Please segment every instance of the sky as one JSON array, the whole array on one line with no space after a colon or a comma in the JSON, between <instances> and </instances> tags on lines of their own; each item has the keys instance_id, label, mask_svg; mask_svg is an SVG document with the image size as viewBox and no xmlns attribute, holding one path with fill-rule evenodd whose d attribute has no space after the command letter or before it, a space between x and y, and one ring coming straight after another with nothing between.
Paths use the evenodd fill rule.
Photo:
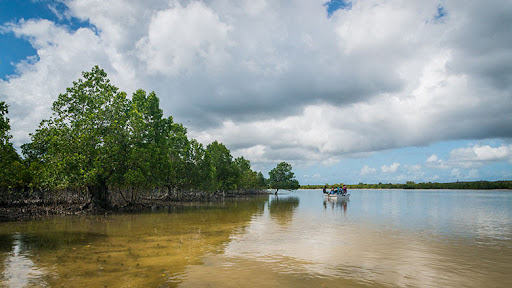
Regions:
<instances>
[{"instance_id":1,"label":"sky","mask_svg":"<svg viewBox=\"0 0 512 288\"><path fill-rule=\"evenodd\" d=\"M130 95L138 89L155 92L159 98L164 114L187 127L189 136L206 145L216 140L226 145L234 157L243 156L250 161L253 169L265 175L281 161L291 163L296 177L301 184L439 182L512 180L512 2L503 0L429 0L419 1L397 0L206 0L202 1L152 0L0 0L0 100L8 104L12 141L17 148L26 143L41 121L50 117L52 102L86 71L97 65L106 71L113 84Z\"/></svg>"}]
</instances>

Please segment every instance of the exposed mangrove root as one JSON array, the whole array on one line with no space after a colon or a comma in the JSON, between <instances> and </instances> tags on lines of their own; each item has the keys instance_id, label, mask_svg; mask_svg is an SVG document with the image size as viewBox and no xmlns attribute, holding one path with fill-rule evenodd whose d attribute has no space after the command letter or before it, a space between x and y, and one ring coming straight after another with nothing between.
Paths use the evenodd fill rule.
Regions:
<instances>
[{"instance_id":1,"label":"exposed mangrove root","mask_svg":"<svg viewBox=\"0 0 512 288\"><path fill-rule=\"evenodd\" d=\"M268 194L268 190L248 190L228 191L213 193L197 191L158 191L158 193L146 193L142 195L137 194L137 197L129 197L130 201L126 201L127 197L118 193L111 193L108 205L99 205L89 197L70 197L64 193L59 194L61 197L50 199L37 197L27 200L12 201L0 203L0 222L13 221L20 221L46 218L56 216L105 214L146 211L155 207L165 207L183 204L189 202L204 202L220 200L226 197L234 197L252 195Z\"/></svg>"}]
</instances>

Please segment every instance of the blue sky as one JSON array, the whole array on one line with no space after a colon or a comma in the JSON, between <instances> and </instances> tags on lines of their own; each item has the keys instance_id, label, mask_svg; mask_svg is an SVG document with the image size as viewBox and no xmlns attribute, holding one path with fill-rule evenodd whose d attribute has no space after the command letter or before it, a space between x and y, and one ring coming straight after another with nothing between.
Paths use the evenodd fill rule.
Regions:
<instances>
[{"instance_id":1,"label":"blue sky","mask_svg":"<svg viewBox=\"0 0 512 288\"><path fill-rule=\"evenodd\" d=\"M346 183L370 183L439 182L512 179L512 69L511 36L507 29L512 23L512 4L496 1L483 3L443 0L414 2L393 0L334 1L169 1L165 0L135 1L66 0L62 1L0 0L0 100L9 104L13 141L17 148L30 140L29 135L42 119L48 119L52 102L84 72L99 64L106 71L114 84L130 94L139 88L158 93L165 113L187 126L190 136L205 144L218 140L225 144L235 156L243 156L250 160L254 170L266 173L282 160L291 163L301 184Z\"/></svg>"},{"instance_id":2,"label":"blue sky","mask_svg":"<svg viewBox=\"0 0 512 288\"><path fill-rule=\"evenodd\" d=\"M0 61L2 61L0 68L0 72L4 80L6 76L13 74L15 71L15 66L13 64L25 59L28 55L36 55L36 51L26 40L17 38L13 33L3 33L1 36L1 40L3 44L1 48ZM37 6L42 6L28 1L10 1L2 0L0 3L0 19L2 19L2 24L8 21L15 21L19 18L36 16ZM42 10L47 10L45 4Z\"/></svg>"},{"instance_id":3,"label":"blue sky","mask_svg":"<svg viewBox=\"0 0 512 288\"><path fill-rule=\"evenodd\" d=\"M338 0L332 0L328 2L325 2L324 5L325 6L329 17L338 10L341 9L346 10L350 10L352 6L352 4L350 1Z\"/></svg>"},{"instance_id":4,"label":"blue sky","mask_svg":"<svg viewBox=\"0 0 512 288\"><path fill-rule=\"evenodd\" d=\"M73 18L62 17L68 8L62 3L58 1L49 1L41 0L37 1L31 0L0 0L0 17L2 24L16 22L22 19L47 19L52 21L59 25L63 25L71 30L75 30L81 27L92 27L88 22ZM3 44L1 48L0 61L4 62L0 66L0 72L1 78L5 80L7 77L16 73L16 64L24 60L29 56L33 56L37 57L37 51L29 42L26 38L18 37L12 33L5 31L0 35Z\"/></svg>"},{"instance_id":5,"label":"blue sky","mask_svg":"<svg viewBox=\"0 0 512 288\"><path fill-rule=\"evenodd\" d=\"M336 165L326 171L322 165L313 168L299 171L303 173L303 182L310 183L319 183L323 182L330 183L348 183L355 184L360 182L369 183L403 183L407 181L422 182L445 182L485 180L492 181L511 179L512 175L510 162L500 161L485 163L475 163L471 165L461 165L455 162L442 167L439 163L426 162L432 155L436 155L439 159L450 160L450 152L461 147L471 148L477 145L493 147L504 147L507 142L495 139L490 139L483 141L471 141L465 140L440 142L424 147L409 147L377 152L363 159L357 158L341 160L340 165ZM318 172L311 174L308 170L316 170Z\"/></svg>"}]
</instances>

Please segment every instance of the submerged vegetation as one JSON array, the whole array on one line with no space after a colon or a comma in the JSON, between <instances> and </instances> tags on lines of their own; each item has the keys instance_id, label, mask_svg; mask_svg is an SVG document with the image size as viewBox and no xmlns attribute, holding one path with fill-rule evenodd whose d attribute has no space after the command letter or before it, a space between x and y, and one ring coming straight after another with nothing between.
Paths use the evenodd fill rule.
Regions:
<instances>
[{"instance_id":1,"label":"submerged vegetation","mask_svg":"<svg viewBox=\"0 0 512 288\"><path fill-rule=\"evenodd\" d=\"M187 130L182 124L174 122L171 116L165 118L159 104L159 99L154 92L148 93L139 89L130 98L111 83L103 70L96 66L89 72L83 72L83 78L73 83L53 104L51 117L42 121L35 133L31 134L31 142L21 146L24 158L19 155L10 142L8 108L4 102L0 102L0 205L5 206L28 201L51 202L76 202L107 209L117 206L131 205L149 199L167 199L182 200L188 197L206 199L229 193L250 193L268 188L268 180L259 172L253 171L249 161L243 157L233 158L228 148L217 140L206 146L187 136ZM271 179L272 187L286 188L285 182L291 179ZM293 178L293 173L287 173L287 177ZM293 182L296 190L299 182Z\"/></svg>"}]
</instances>

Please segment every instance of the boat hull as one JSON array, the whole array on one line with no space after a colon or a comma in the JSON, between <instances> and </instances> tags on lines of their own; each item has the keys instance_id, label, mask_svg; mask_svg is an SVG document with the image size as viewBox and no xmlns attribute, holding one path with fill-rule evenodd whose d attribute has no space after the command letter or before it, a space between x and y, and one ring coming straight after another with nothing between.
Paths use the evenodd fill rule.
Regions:
<instances>
[{"instance_id":1,"label":"boat hull","mask_svg":"<svg viewBox=\"0 0 512 288\"><path fill-rule=\"evenodd\" d=\"M324 195L328 198L346 199L349 199L350 195L351 194L348 194L344 196L340 194L333 194L325 193Z\"/></svg>"}]
</instances>

